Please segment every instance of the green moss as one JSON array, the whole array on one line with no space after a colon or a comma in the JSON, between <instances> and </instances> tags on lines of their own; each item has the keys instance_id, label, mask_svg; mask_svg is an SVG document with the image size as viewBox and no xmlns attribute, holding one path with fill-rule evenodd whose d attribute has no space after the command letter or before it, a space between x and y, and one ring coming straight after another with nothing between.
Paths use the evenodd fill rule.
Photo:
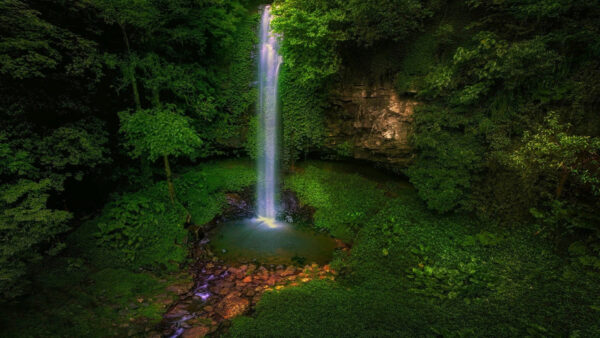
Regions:
<instances>
[{"instance_id":1,"label":"green moss","mask_svg":"<svg viewBox=\"0 0 600 338\"><path fill-rule=\"evenodd\" d=\"M314 225L319 228L326 229L334 236L348 240L353 238L355 233L361 226L376 210L384 201L384 191L377 189L377 184L357 175L340 173L333 171L326 171L310 165L301 174L293 175L285 180L286 187L296 192L302 203L310 205L317 209L314 215Z\"/></svg>"}]
</instances>

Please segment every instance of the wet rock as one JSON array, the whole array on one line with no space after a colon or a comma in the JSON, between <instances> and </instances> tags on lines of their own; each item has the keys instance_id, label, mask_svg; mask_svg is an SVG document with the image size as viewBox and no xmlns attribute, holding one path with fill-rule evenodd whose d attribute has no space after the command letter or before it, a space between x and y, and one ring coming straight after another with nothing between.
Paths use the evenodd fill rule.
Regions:
<instances>
[{"instance_id":1,"label":"wet rock","mask_svg":"<svg viewBox=\"0 0 600 338\"><path fill-rule=\"evenodd\" d=\"M182 335L183 338L197 338L206 336L210 332L210 328L209 328L205 326L197 326L189 329L185 331Z\"/></svg>"},{"instance_id":2,"label":"wet rock","mask_svg":"<svg viewBox=\"0 0 600 338\"><path fill-rule=\"evenodd\" d=\"M226 319L230 319L239 315L243 314L249 308L250 302L246 299L238 296L232 295L228 295L215 306L215 312L222 316L222 317Z\"/></svg>"},{"instance_id":3,"label":"wet rock","mask_svg":"<svg viewBox=\"0 0 600 338\"><path fill-rule=\"evenodd\" d=\"M280 276L284 277L292 275L296 272L296 268L293 266L288 266L285 270L280 273Z\"/></svg>"},{"instance_id":4,"label":"wet rock","mask_svg":"<svg viewBox=\"0 0 600 338\"><path fill-rule=\"evenodd\" d=\"M336 244L336 248L341 249L349 249L350 246L346 243L339 239L334 239L334 240Z\"/></svg>"},{"instance_id":5,"label":"wet rock","mask_svg":"<svg viewBox=\"0 0 600 338\"><path fill-rule=\"evenodd\" d=\"M220 295L224 296L229 294L231 292L231 288L226 286L224 286L220 288L217 293Z\"/></svg>"},{"instance_id":6,"label":"wet rock","mask_svg":"<svg viewBox=\"0 0 600 338\"><path fill-rule=\"evenodd\" d=\"M285 212L291 214L286 216L286 222L291 223L293 222L293 217L290 215L294 215L298 213L300 209L300 204L297 197L295 193L289 190L284 190L281 197L281 207Z\"/></svg>"},{"instance_id":7,"label":"wet rock","mask_svg":"<svg viewBox=\"0 0 600 338\"><path fill-rule=\"evenodd\" d=\"M174 307L166 314L165 315L166 318L179 318L189 314L188 310L187 309L187 304L181 303L179 304L178 304Z\"/></svg>"},{"instance_id":8,"label":"wet rock","mask_svg":"<svg viewBox=\"0 0 600 338\"><path fill-rule=\"evenodd\" d=\"M272 276L265 282L270 286L271 286L275 285L276 281L277 281L274 276Z\"/></svg>"},{"instance_id":9,"label":"wet rock","mask_svg":"<svg viewBox=\"0 0 600 338\"><path fill-rule=\"evenodd\" d=\"M186 293L191 289L192 289L194 285L194 281L182 281L184 282L179 282L168 286L166 291L172 292L178 295L181 295Z\"/></svg>"}]
</instances>

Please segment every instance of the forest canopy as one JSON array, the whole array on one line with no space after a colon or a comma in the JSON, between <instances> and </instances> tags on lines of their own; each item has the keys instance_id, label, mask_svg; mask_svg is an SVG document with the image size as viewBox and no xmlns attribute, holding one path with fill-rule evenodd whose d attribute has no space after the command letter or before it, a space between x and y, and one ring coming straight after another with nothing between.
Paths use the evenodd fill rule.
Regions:
<instances>
[{"instance_id":1,"label":"forest canopy","mask_svg":"<svg viewBox=\"0 0 600 338\"><path fill-rule=\"evenodd\" d=\"M125 182L151 183L154 168L161 168L163 157L201 158L229 153L247 119L256 98L250 85L254 77L254 64L250 57L254 47L256 18L238 1L31 1L7 0L0 3L0 153L1 201L0 260L1 264L0 293L9 298L19 293L22 285L20 277L25 274L27 265L42 256L58 253L63 245L60 237L73 225L74 218L92 211L104 202L110 190ZM83 196L89 192L77 185L93 189L93 196ZM178 134L180 142L171 142ZM160 156L161 162L153 163Z\"/></svg>"}]
</instances>

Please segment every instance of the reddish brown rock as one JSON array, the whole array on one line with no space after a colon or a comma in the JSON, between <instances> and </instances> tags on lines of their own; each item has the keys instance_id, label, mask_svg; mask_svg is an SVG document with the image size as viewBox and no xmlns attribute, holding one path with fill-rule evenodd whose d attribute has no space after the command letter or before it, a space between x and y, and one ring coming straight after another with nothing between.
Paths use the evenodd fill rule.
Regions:
<instances>
[{"instance_id":1,"label":"reddish brown rock","mask_svg":"<svg viewBox=\"0 0 600 338\"><path fill-rule=\"evenodd\" d=\"M209 328L205 326L197 326L189 329L185 331L182 335L183 338L197 338L204 337L210 332L210 328Z\"/></svg>"},{"instance_id":2,"label":"reddish brown rock","mask_svg":"<svg viewBox=\"0 0 600 338\"><path fill-rule=\"evenodd\" d=\"M227 287L222 287L222 288L218 290L218 294L224 296L230 293L231 289Z\"/></svg>"},{"instance_id":3,"label":"reddish brown rock","mask_svg":"<svg viewBox=\"0 0 600 338\"><path fill-rule=\"evenodd\" d=\"M288 266L284 271L280 273L280 276L285 277L285 276L289 276L294 274L296 270L296 268L292 266Z\"/></svg>"},{"instance_id":4,"label":"reddish brown rock","mask_svg":"<svg viewBox=\"0 0 600 338\"><path fill-rule=\"evenodd\" d=\"M187 311L187 305L182 303L178 304L165 314L165 317L170 318L175 318L182 317L190 312Z\"/></svg>"},{"instance_id":5,"label":"reddish brown rock","mask_svg":"<svg viewBox=\"0 0 600 338\"><path fill-rule=\"evenodd\" d=\"M228 295L215 306L215 312L222 316L222 317L226 319L230 319L237 316L242 314L248 310L250 304L248 300L234 295Z\"/></svg>"},{"instance_id":6,"label":"reddish brown rock","mask_svg":"<svg viewBox=\"0 0 600 338\"><path fill-rule=\"evenodd\" d=\"M180 282L167 286L167 291L175 293L178 295L181 295L186 293L194 286L194 282L192 281L182 281L184 282Z\"/></svg>"}]
</instances>

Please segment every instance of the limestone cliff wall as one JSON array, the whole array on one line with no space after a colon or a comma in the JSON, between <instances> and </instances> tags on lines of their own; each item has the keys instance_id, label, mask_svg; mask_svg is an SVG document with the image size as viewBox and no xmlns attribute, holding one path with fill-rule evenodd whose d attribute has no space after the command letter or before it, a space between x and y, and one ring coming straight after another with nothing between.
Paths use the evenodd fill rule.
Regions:
<instances>
[{"instance_id":1,"label":"limestone cliff wall","mask_svg":"<svg viewBox=\"0 0 600 338\"><path fill-rule=\"evenodd\" d=\"M418 102L410 97L399 97L391 83L373 84L356 83L341 85L333 91L331 98L332 107L326 115L326 132L325 147L333 151L344 149L354 158L376 162L389 167L398 168L406 167L413 158L413 152L408 141L413 128L413 117L414 109Z\"/></svg>"}]
</instances>

